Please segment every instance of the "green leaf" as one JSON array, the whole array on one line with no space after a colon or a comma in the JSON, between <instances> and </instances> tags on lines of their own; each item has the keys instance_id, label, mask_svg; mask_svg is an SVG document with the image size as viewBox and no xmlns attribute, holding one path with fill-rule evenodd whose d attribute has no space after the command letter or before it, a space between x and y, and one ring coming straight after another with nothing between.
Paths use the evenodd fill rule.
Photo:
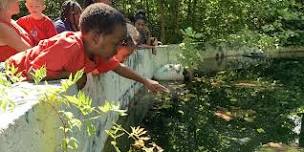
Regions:
<instances>
[{"instance_id":1,"label":"green leaf","mask_svg":"<svg viewBox=\"0 0 304 152\"><path fill-rule=\"evenodd\" d=\"M260 128L256 130L258 131L256 132L261 133L265 133L265 130L262 128Z\"/></svg>"},{"instance_id":2,"label":"green leaf","mask_svg":"<svg viewBox=\"0 0 304 152\"><path fill-rule=\"evenodd\" d=\"M88 135L91 136L96 134L96 128L94 124L92 122L88 121L86 123L86 130Z\"/></svg>"},{"instance_id":3,"label":"green leaf","mask_svg":"<svg viewBox=\"0 0 304 152\"><path fill-rule=\"evenodd\" d=\"M106 102L103 106L99 106L98 109L103 112L106 113L111 111L116 112L117 112L122 116L126 116L127 114L126 115L127 110L121 110L119 105L115 105L110 103L111 102L106 101Z\"/></svg>"},{"instance_id":4,"label":"green leaf","mask_svg":"<svg viewBox=\"0 0 304 152\"><path fill-rule=\"evenodd\" d=\"M47 76L47 71L45 66L43 66L37 70L35 70L35 71L31 73L33 79L35 83L35 84L39 84L41 81L42 80Z\"/></svg>"},{"instance_id":5,"label":"green leaf","mask_svg":"<svg viewBox=\"0 0 304 152\"><path fill-rule=\"evenodd\" d=\"M68 141L68 148L74 150L78 149L79 143L77 139L73 137L71 137Z\"/></svg>"}]
</instances>

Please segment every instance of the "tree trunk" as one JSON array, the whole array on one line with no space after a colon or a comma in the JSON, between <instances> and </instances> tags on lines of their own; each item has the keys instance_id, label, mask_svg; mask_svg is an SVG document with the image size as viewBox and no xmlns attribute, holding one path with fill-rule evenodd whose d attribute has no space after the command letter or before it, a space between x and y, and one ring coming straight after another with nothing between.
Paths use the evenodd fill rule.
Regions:
<instances>
[{"instance_id":1,"label":"tree trunk","mask_svg":"<svg viewBox=\"0 0 304 152\"><path fill-rule=\"evenodd\" d=\"M176 0L174 10L175 8L174 17L174 33L176 34L180 33L179 18L180 6L180 2L181 4L180 0Z\"/></svg>"},{"instance_id":2,"label":"tree trunk","mask_svg":"<svg viewBox=\"0 0 304 152\"><path fill-rule=\"evenodd\" d=\"M188 18L187 16L188 20L190 20L191 23L192 17L192 8L191 3L192 5L192 0L188 0L188 4L187 5L188 9L187 14Z\"/></svg>"},{"instance_id":3,"label":"tree trunk","mask_svg":"<svg viewBox=\"0 0 304 152\"><path fill-rule=\"evenodd\" d=\"M191 25L195 31L196 30L198 29L194 28L197 26L195 26L196 20L196 14L197 0L194 0L192 6L192 14Z\"/></svg>"},{"instance_id":4,"label":"tree trunk","mask_svg":"<svg viewBox=\"0 0 304 152\"><path fill-rule=\"evenodd\" d=\"M164 8L165 10L164 5L165 1L163 0L159 0L158 3L159 1L159 6L160 20L161 34L160 39L162 43L166 43L165 34L166 34L165 29L165 12Z\"/></svg>"}]
</instances>

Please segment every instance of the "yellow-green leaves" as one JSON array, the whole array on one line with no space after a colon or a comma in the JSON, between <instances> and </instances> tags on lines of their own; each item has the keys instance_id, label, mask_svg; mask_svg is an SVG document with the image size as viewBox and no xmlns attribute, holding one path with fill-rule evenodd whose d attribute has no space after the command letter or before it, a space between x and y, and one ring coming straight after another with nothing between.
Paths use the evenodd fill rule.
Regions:
<instances>
[{"instance_id":1,"label":"yellow-green leaves","mask_svg":"<svg viewBox=\"0 0 304 152\"><path fill-rule=\"evenodd\" d=\"M24 81L25 79L19 71L18 73L18 68L15 67L7 64L5 64L5 73L3 74L6 74L1 76L5 76L8 82L13 83Z\"/></svg>"},{"instance_id":2,"label":"yellow-green leaves","mask_svg":"<svg viewBox=\"0 0 304 152\"><path fill-rule=\"evenodd\" d=\"M85 116L91 113L92 113L95 108L93 107L92 106L92 99L84 94L84 92L80 91L79 91L77 95L71 96L65 96L66 100L71 104L73 104L76 108L77 106L77 108L82 114L83 115Z\"/></svg>"},{"instance_id":3,"label":"yellow-green leaves","mask_svg":"<svg viewBox=\"0 0 304 152\"><path fill-rule=\"evenodd\" d=\"M39 84L45 77L46 79L47 73L47 71L45 66L42 66L40 69L36 70L35 71L31 73L32 79L34 80L35 84Z\"/></svg>"},{"instance_id":4,"label":"yellow-green leaves","mask_svg":"<svg viewBox=\"0 0 304 152\"><path fill-rule=\"evenodd\" d=\"M84 72L85 71L81 70L79 71L75 74L70 74L70 75L68 79L63 81L64 82L61 82L62 89L65 91L67 91L72 85L76 84L78 80L80 80L84 73Z\"/></svg>"},{"instance_id":5,"label":"yellow-green leaves","mask_svg":"<svg viewBox=\"0 0 304 152\"><path fill-rule=\"evenodd\" d=\"M5 71L1 72L0 73L0 98L1 96L0 103L0 110L4 112L8 111L6 110L13 111L14 109L16 104L15 103L8 95L8 90L11 89L11 85L14 83L23 81L26 78L22 77L21 73L18 72L18 69L13 66L9 66L8 64L5 64Z\"/></svg>"},{"instance_id":6,"label":"yellow-green leaves","mask_svg":"<svg viewBox=\"0 0 304 152\"><path fill-rule=\"evenodd\" d=\"M119 105L116 105L112 104L108 101L107 100L103 106L99 106L98 109L102 112L106 113L111 111L116 112L119 114L121 115L119 116L126 116L127 114L126 115L127 110L121 110Z\"/></svg>"},{"instance_id":7,"label":"yellow-green leaves","mask_svg":"<svg viewBox=\"0 0 304 152\"><path fill-rule=\"evenodd\" d=\"M117 113L121 116L125 116L127 111L128 110L121 110L120 104L111 104L116 102L110 101L105 101L104 105L93 107L93 100L82 91L78 91L76 95L70 95L69 92L70 88L77 83L77 81L81 79L84 73L82 70L74 74L71 74L68 79L62 81L60 87L51 87L46 90L41 99L41 104L47 104L58 115L58 119L60 123L60 126L58 130L62 133L61 151L66 152L72 150L76 152L80 144L78 140L74 136L75 132L85 130L88 136L93 136L96 132L96 124L98 123L98 119L103 118L102 116L109 112L113 112ZM22 81L24 79L18 71L17 68L11 67L6 67L7 71L0 73L0 110L5 111L9 110L12 111L15 106L15 102L12 101L7 94L7 92L11 87L13 83ZM132 128L133 132L129 136L136 139L135 145L147 141L151 139L144 134L148 133L141 128ZM44 66L39 69L34 71L35 72L30 73L35 84L39 84L42 80L46 78L47 72L46 67ZM118 138L124 135L124 129L120 126L116 125L111 131L107 131L112 138ZM111 144L117 146L116 140ZM120 149L116 148L117 152ZM47 85L47 82L44 83Z\"/></svg>"},{"instance_id":8,"label":"yellow-green leaves","mask_svg":"<svg viewBox=\"0 0 304 152\"><path fill-rule=\"evenodd\" d=\"M147 134L147 132L144 128L138 127L131 127L131 132L129 132L122 127L121 125L115 124L114 125L110 130L106 130L106 132L113 140L111 143L114 148L116 152L120 152L121 151L117 145L117 139L123 136L124 135L128 135L128 137L134 141L129 151L135 151L152 152L161 152L164 150L153 142L150 142L150 138Z\"/></svg>"},{"instance_id":9,"label":"yellow-green leaves","mask_svg":"<svg viewBox=\"0 0 304 152\"><path fill-rule=\"evenodd\" d=\"M11 113L14 109L15 107L15 102L12 101L12 100L5 96L1 96L0 103L0 110L3 110L1 111L6 112L8 109Z\"/></svg>"},{"instance_id":10,"label":"yellow-green leaves","mask_svg":"<svg viewBox=\"0 0 304 152\"><path fill-rule=\"evenodd\" d=\"M201 55L201 51L203 51L202 49L198 49L198 48L197 44L193 44L196 42L202 37L202 34L200 33L195 32L191 27L188 28L184 30L181 30L181 33L183 33L184 37L183 43L180 46L182 50L182 51L178 56L179 61L187 68L194 69L198 68L198 65L201 61L202 60Z\"/></svg>"}]
</instances>

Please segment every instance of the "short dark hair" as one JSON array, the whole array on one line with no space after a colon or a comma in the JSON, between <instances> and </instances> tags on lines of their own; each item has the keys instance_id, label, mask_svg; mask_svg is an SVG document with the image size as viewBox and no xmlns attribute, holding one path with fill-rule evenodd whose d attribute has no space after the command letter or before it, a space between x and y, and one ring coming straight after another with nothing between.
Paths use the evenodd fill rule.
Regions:
<instances>
[{"instance_id":1,"label":"short dark hair","mask_svg":"<svg viewBox=\"0 0 304 152\"><path fill-rule=\"evenodd\" d=\"M82 9L79 3L73 0L68 0L64 2L61 7L61 12L60 19L63 21L65 21L69 23L70 24L75 23L76 18L73 18L74 21L70 21L69 18L70 15L72 11L73 11L77 8L81 9L82 11ZM75 27L78 27L78 25L75 25ZM76 30L78 31L79 29L77 28Z\"/></svg>"},{"instance_id":2,"label":"short dark hair","mask_svg":"<svg viewBox=\"0 0 304 152\"><path fill-rule=\"evenodd\" d=\"M84 0L84 7L87 7L92 4L97 3L97 0ZM112 4L116 2L114 0L110 0Z\"/></svg>"},{"instance_id":3,"label":"short dark hair","mask_svg":"<svg viewBox=\"0 0 304 152\"><path fill-rule=\"evenodd\" d=\"M136 11L135 16L137 15L141 15L146 16L146 13L144 9L140 9Z\"/></svg>"},{"instance_id":4,"label":"short dark hair","mask_svg":"<svg viewBox=\"0 0 304 152\"><path fill-rule=\"evenodd\" d=\"M116 26L119 25L126 26L126 21L123 15L118 11L112 7L108 5L101 3L96 3L89 6L85 9L81 15L80 20L80 28L81 32L86 33L90 31L94 31L98 34L102 34L106 35L107 34L112 33Z\"/></svg>"},{"instance_id":5,"label":"short dark hair","mask_svg":"<svg viewBox=\"0 0 304 152\"><path fill-rule=\"evenodd\" d=\"M133 24L127 23L126 28L127 26L127 33L126 37L122 40L123 45L125 45L129 47L132 46L136 46L138 44L139 38L139 33L135 26L131 25Z\"/></svg>"},{"instance_id":6,"label":"short dark hair","mask_svg":"<svg viewBox=\"0 0 304 152\"><path fill-rule=\"evenodd\" d=\"M144 20L146 22L147 21L146 12L142 9L138 10L137 10L134 16L134 22L136 22L138 20Z\"/></svg>"}]
</instances>

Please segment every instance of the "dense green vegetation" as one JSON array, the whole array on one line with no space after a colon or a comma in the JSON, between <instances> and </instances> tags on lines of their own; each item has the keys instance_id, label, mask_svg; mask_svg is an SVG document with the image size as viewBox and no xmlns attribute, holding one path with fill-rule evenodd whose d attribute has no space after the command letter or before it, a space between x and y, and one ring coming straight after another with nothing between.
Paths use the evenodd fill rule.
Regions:
<instances>
[{"instance_id":1,"label":"dense green vegetation","mask_svg":"<svg viewBox=\"0 0 304 152\"><path fill-rule=\"evenodd\" d=\"M252 42L259 45L263 44L288 46L289 45L302 45L304 42L302 30L304 26L303 20L304 16L303 12L304 4L303 0L115 0L114 5L128 16L132 16L137 9L145 9L149 20L149 25L152 31L153 35L159 37L163 43L178 43L182 41L182 32L179 30L191 27L196 31L204 35L199 41L218 44L220 42L230 42L240 44L251 44ZM54 18L58 17L62 0L46 0L47 7L46 14ZM22 10L20 15L26 14L26 10L22 1ZM83 0L78 0L79 4L83 4Z\"/></svg>"},{"instance_id":2,"label":"dense green vegetation","mask_svg":"<svg viewBox=\"0 0 304 152\"><path fill-rule=\"evenodd\" d=\"M241 152L260 151L261 146L271 142L292 145L297 137L299 136L292 131L296 125L290 116L303 112L304 86L303 77L304 68L304 63L303 59L277 60L266 61L253 65L243 64L231 64L231 69L203 76L202 74L197 75L193 81L185 85L171 85L176 88L178 93L172 96L161 96L155 106L147 115L143 124L150 132L153 138L168 152L201 152L205 151L218 152ZM301 151L297 149L293 151Z\"/></svg>"}]
</instances>

